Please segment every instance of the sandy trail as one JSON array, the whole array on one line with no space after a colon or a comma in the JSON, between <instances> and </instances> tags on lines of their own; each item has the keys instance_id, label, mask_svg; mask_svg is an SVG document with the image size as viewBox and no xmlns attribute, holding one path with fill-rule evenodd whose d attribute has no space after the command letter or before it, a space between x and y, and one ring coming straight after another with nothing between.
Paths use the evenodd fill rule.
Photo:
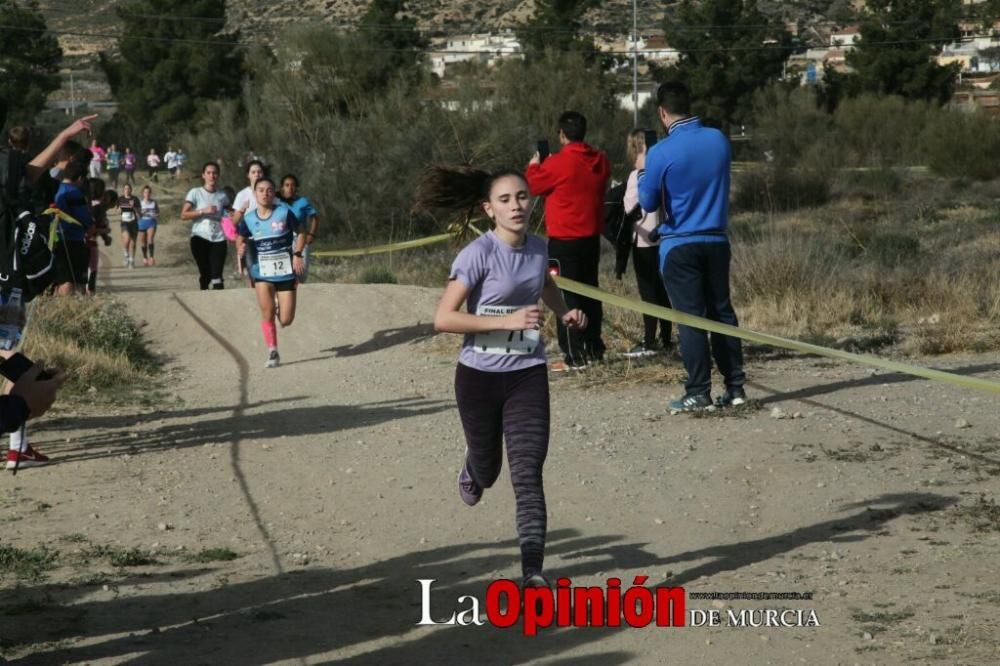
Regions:
<instances>
[{"instance_id":1,"label":"sandy trail","mask_svg":"<svg viewBox=\"0 0 1000 666\"><path fill-rule=\"evenodd\" d=\"M999 659L996 623L999 531L976 532L959 513L982 493L995 497L1000 466L1000 418L995 397L809 358L752 363L753 393L766 407L746 418L670 417L663 412L664 386L584 389L577 380L554 376L552 441L546 471L550 535L546 565L550 574L593 586L618 575L627 587L638 574L692 591L814 592L812 602L688 602L688 608L798 608L815 610L822 624L816 628L559 629L528 639L514 629L415 626L421 613L418 579L434 578L434 617L448 617L463 593L483 598L489 581L519 574L511 489L506 473L474 510L461 505L454 485L464 447L451 387L455 353L433 339L429 324L438 293L417 287L309 284L301 290L297 321L279 334L283 366L267 371L255 303L249 288L199 293L179 223L161 225L161 266L131 271L112 266L101 281L141 319L156 350L167 358L169 398L154 408L101 404L85 413L61 413L38 428L34 441L59 464L22 473L4 483L5 506L22 517L8 523L3 542L28 549L45 543L69 555L89 544L151 549L158 564L119 569L98 558L65 564L40 583L3 580L7 618L1 639L10 663L181 664L361 663L384 664L487 663L607 664L628 663L994 663ZM935 363L985 377L1000 378L996 357L969 356ZM240 556L232 561L197 562L191 556L207 548L228 548ZM772 407L802 418L772 419Z\"/></svg>"}]
</instances>

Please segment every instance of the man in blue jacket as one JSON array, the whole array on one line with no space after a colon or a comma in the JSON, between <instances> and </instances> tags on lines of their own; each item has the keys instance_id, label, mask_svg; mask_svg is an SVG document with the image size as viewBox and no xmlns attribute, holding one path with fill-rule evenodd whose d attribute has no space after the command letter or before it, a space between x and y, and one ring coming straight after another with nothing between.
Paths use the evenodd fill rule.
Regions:
<instances>
[{"instance_id":1,"label":"man in blue jacket","mask_svg":"<svg viewBox=\"0 0 1000 666\"><path fill-rule=\"evenodd\" d=\"M703 126L699 118L690 114L691 103L689 91L683 83L665 83L658 88L657 95L659 117L667 130L667 137L636 158L636 167L639 171L639 202L644 211L663 210L663 224L659 227L661 272L672 306L679 311L736 326L738 322L730 298L729 280L731 252L727 234L731 157L730 142L720 131ZM683 398L670 402L671 410L687 411L712 407L711 390L712 356L725 381L725 391L716 403L719 407L746 403L741 339L715 333L711 333L711 346L706 331L680 325L679 334L681 353L688 377Z\"/></svg>"}]
</instances>

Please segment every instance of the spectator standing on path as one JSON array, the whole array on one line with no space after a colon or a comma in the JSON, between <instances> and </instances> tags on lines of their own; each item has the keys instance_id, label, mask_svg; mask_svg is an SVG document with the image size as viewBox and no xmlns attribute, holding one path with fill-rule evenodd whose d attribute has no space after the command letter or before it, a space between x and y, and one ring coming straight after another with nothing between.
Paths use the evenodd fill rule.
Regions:
<instances>
[{"instance_id":1,"label":"spectator standing on path","mask_svg":"<svg viewBox=\"0 0 1000 666\"><path fill-rule=\"evenodd\" d=\"M133 153L129 147L126 147L122 160L126 178L126 184L131 185L134 187L135 183L134 173L137 165L137 156Z\"/></svg>"},{"instance_id":2,"label":"spectator standing on path","mask_svg":"<svg viewBox=\"0 0 1000 666\"><path fill-rule=\"evenodd\" d=\"M658 209L644 213L634 226L632 253L634 269L639 293L643 301L668 308L671 304L661 276L658 243L649 237L660 225L660 211ZM661 351L670 351L672 326L670 321L643 314L644 331L642 342L626 353L625 357L634 358L654 355ZM627 180L623 201L625 212L631 212L639 206L638 191L638 170L633 169ZM646 152L645 129L636 129L630 133L627 144L627 161L633 165L640 152ZM660 339L655 335L659 327Z\"/></svg>"},{"instance_id":3,"label":"spectator standing on path","mask_svg":"<svg viewBox=\"0 0 1000 666\"><path fill-rule=\"evenodd\" d=\"M660 241L660 264L663 280L673 307L681 312L736 326L738 321L731 302L729 285L731 250L727 234L731 160L731 149L728 139L718 130L705 127L697 116L692 116L690 94L685 84L674 82L661 85L657 92L658 112L668 137L637 156L635 166L638 171L639 201L644 211L664 210L664 218L658 230ZM711 333L711 346L706 331L680 325L679 329L682 358L688 375L683 398L669 403L672 410L687 411L711 407L711 379L712 357L724 378L726 389L716 404L720 406L742 405L745 401L742 347L740 338Z\"/></svg>"},{"instance_id":4,"label":"spectator standing on path","mask_svg":"<svg viewBox=\"0 0 1000 666\"><path fill-rule=\"evenodd\" d=\"M152 148L147 156L146 160L148 168L148 176L151 181L158 182L158 172L161 161L161 159L157 153L155 148Z\"/></svg>"},{"instance_id":5,"label":"spectator standing on path","mask_svg":"<svg viewBox=\"0 0 1000 666\"><path fill-rule=\"evenodd\" d=\"M526 177L532 196L545 196L545 215L549 258L558 262L560 275L596 287L599 283L600 240L603 227L604 197L610 172L607 155L584 143L587 127L586 117L576 111L567 111L559 117L559 139L563 149L544 160L536 153L526 170ZM601 334L603 308L601 302L567 292L564 298L571 309L579 308L585 313L589 324L585 330L570 329L557 321L558 342L564 358L551 366L554 372L583 368L591 361L603 360L605 346Z\"/></svg>"},{"instance_id":6,"label":"spectator standing on path","mask_svg":"<svg viewBox=\"0 0 1000 666\"><path fill-rule=\"evenodd\" d=\"M0 174L7 180L1 184L5 189L9 205L13 205L15 209L21 206L29 208L31 203L30 182L28 178L27 169L30 158L28 151L30 140L30 132L26 126L14 126L8 131L6 153L0 148L0 159L6 160L0 166Z\"/></svg>"},{"instance_id":7,"label":"spectator standing on path","mask_svg":"<svg viewBox=\"0 0 1000 666\"><path fill-rule=\"evenodd\" d=\"M61 219L58 224L56 239L52 248L53 262L53 281L56 295L67 296L76 293L84 293L87 283L90 252L86 242L87 235L94 223L90 210L90 203L84 190L88 167L92 160L92 152L82 148L71 157L61 175L63 179L54 198L55 207L71 216L77 223Z\"/></svg>"},{"instance_id":8,"label":"spectator standing on path","mask_svg":"<svg viewBox=\"0 0 1000 666\"><path fill-rule=\"evenodd\" d=\"M108 173L111 181L112 188L117 190L119 183L119 177L122 159L122 154L117 148L115 144L111 144L106 156Z\"/></svg>"}]
</instances>

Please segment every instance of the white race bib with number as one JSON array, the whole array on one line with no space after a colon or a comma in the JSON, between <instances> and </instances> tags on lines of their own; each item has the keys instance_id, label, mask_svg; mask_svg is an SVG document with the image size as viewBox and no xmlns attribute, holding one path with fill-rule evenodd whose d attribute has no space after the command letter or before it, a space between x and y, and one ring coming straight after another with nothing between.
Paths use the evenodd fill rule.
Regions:
<instances>
[{"instance_id":1,"label":"white race bib with number","mask_svg":"<svg viewBox=\"0 0 1000 666\"><path fill-rule=\"evenodd\" d=\"M262 278L272 278L289 276L293 273L291 257L288 253L277 253L276 254L260 255L258 258L258 267L259 273Z\"/></svg>"},{"instance_id":2,"label":"white race bib with number","mask_svg":"<svg viewBox=\"0 0 1000 666\"><path fill-rule=\"evenodd\" d=\"M130 211L122 211L121 216L122 222L127 222L125 223L131 222L135 220L135 214Z\"/></svg>"},{"instance_id":3,"label":"white race bib with number","mask_svg":"<svg viewBox=\"0 0 1000 666\"><path fill-rule=\"evenodd\" d=\"M540 334L538 330L530 329L519 331L496 330L476 334L474 338L474 352L484 354L517 355L530 355L536 350L540 343ZM502 317L510 314L524 307L488 305L481 305L477 308L476 315L481 316Z\"/></svg>"}]
</instances>

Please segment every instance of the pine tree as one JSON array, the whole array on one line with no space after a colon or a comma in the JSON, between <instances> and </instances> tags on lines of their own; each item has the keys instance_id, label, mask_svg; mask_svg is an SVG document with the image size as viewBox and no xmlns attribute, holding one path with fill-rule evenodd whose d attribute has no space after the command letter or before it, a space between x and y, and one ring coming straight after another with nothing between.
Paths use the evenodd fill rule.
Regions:
<instances>
[{"instance_id":1,"label":"pine tree","mask_svg":"<svg viewBox=\"0 0 1000 666\"><path fill-rule=\"evenodd\" d=\"M48 94L60 87L59 68L62 57L62 51L55 36L47 32L47 26L36 1L0 0L0 86L0 95L6 102L11 122L29 121L43 109Z\"/></svg>"},{"instance_id":2,"label":"pine tree","mask_svg":"<svg viewBox=\"0 0 1000 666\"><path fill-rule=\"evenodd\" d=\"M679 51L680 59L676 65L654 70L658 80L682 80L690 87L695 112L726 130L748 118L751 113L754 93L771 81L780 78L785 61L795 48L791 37L782 23L770 19L758 9L756 0L684 0L676 10L668 13L664 27L667 44Z\"/></svg>"},{"instance_id":3,"label":"pine tree","mask_svg":"<svg viewBox=\"0 0 1000 666\"><path fill-rule=\"evenodd\" d=\"M942 104L948 101L952 95L958 70L957 66L940 66L932 59L941 51L942 47L960 36L957 21L961 8L958 0L869 0L860 22L861 39L847 55L847 64L856 71L847 79L847 91L853 95L868 92L878 94L900 95L908 99L932 101Z\"/></svg>"},{"instance_id":4,"label":"pine tree","mask_svg":"<svg viewBox=\"0 0 1000 666\"><path fill-rule=\"evenodd\" d=\"M528 58L540 57L548 50L564 52L575 51L585 53L590 61L596 57L596 48L592 39L581 35L582 16L586 10L599 4L598 0L535 0L535 12L530 23L521 26L517 31L517 36Z\"/></svg>"},{"instance_id":5,"label":"pine tree","mask_svg":"<svg viewBox=\"0 0 1000 666\"><path fill-rule=\"evenodd\" d=\"M102 52L101 63L118 104L118 112L127 125L139 128L146 139L155 142L163 142L174 128L192 125L204 100L232 98L240 93L242 53L238 32L227 32L225 26L225 0L134 0L117 10L122 23L117 57Z\"/></svg>"}]
</instances>

